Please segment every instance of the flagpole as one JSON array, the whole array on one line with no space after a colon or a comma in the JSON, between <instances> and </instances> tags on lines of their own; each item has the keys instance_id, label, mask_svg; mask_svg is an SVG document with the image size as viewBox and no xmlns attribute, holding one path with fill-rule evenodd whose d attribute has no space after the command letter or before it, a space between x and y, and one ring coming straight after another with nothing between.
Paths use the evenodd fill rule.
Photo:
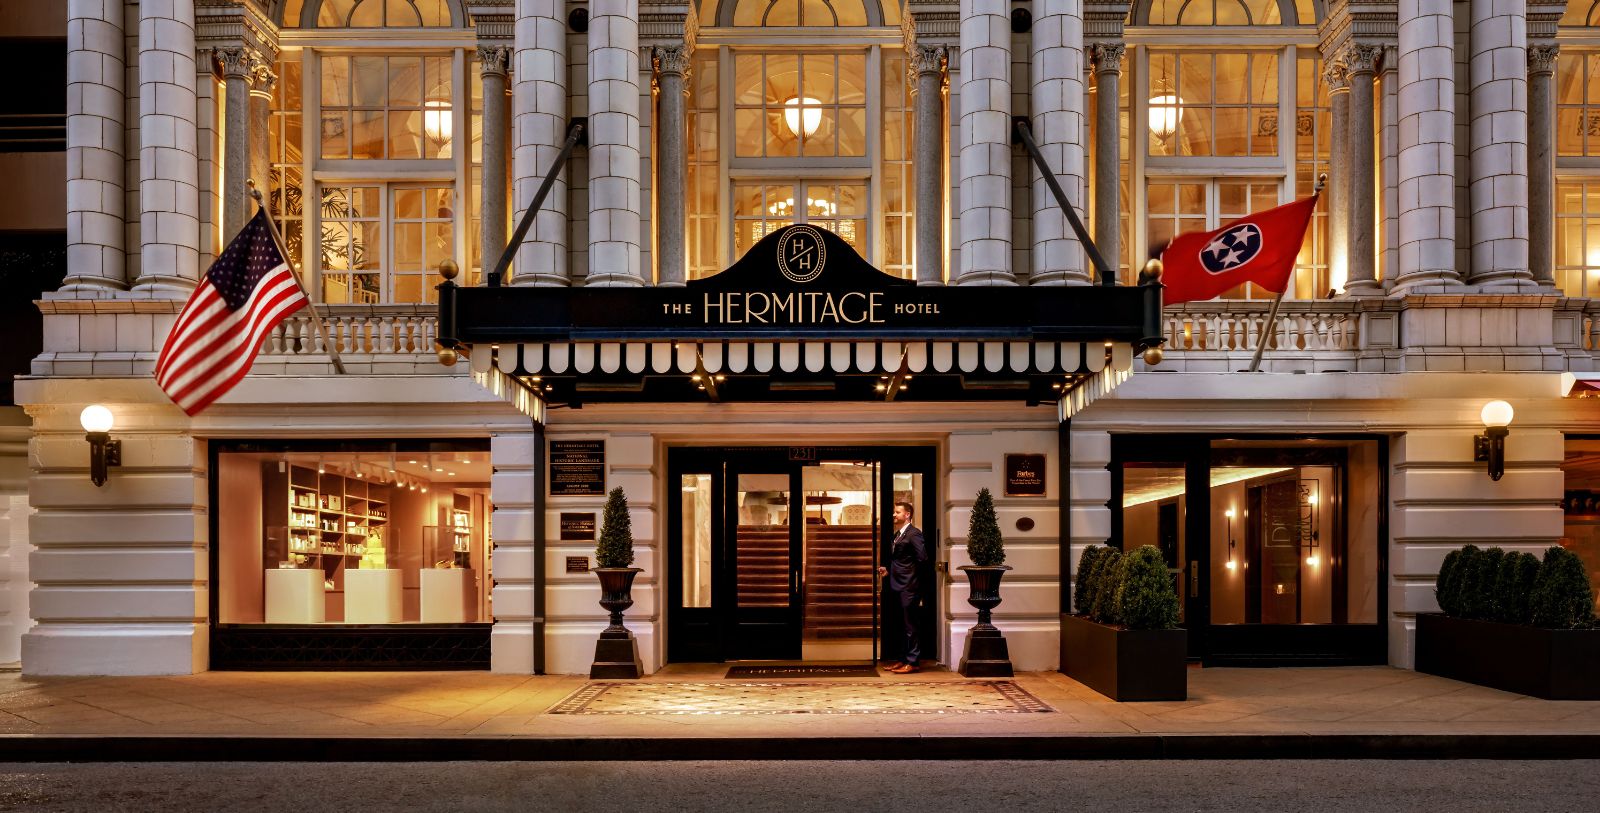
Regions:
<instances>
[{"instance_id":1,"label":"flagpole","mask_svg":"<svg viewBox=\"0 0 1600 813\"><path fill-rule=\"evenodd\" d=\"M338 374L346 374L337 346L331 341L326 327L314 301L303 285L293 259L253 179L247 179L246 183L251 197L256 201L268 224L270 233L279 251L289 266L291 275L300 291L307 301L307 307L311 314L314 327L323 343Z\"/></svg>"},{"instance_id":2,"label":"flagpole","mask_svg":"<svg viewBox=\"0 0 1600 813\"><path fill-rule=\"evenodd\" d=\"M1248 372L1257 372L1266 346L1275 325L1281 304L1289 286L1285 284L1284 291L1279 292L1272 302L1262 331L1249 368ZM1327 175L1324 173L1319 175L1313 191L1314 195L1319 196L1326 183Z\"/></svg>"}]
</instances>

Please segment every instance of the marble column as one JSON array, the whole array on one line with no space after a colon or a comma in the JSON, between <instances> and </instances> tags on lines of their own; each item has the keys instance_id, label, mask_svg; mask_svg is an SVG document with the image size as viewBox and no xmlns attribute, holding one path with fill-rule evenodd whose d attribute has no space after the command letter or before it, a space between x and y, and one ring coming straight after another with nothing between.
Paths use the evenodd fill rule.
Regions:
<instances>
[{"instance_id":1,"label":"marble column","mask_svg":"<svg viewBox=\"0 0 1600 813\"><path fill-rule=\"evenodd\" d=\"M960 0L960 81L959 158L960 174L959 265L956 284L1015 285L1012 254L1011 39L1009 4L1004 0Z\"/></svg>"},{"instance_id":2,"label":"marble column","mask_svg":"<svg viewBox=\"0 0 1600 813\"><path fill-rule=\"evenodd\" d=\"M1345 53L1345 62L1349 87L1347 130L1349 187L1347 237L1347 273L1344 291L1352 295L1370 295L1382 293L1376 277L1376 162L1374 146L1375 107L1374 84L1381 48L1375 45L1354 44Z\"/></svg>"},{"instance_id":3,"label":"marble column","mask_svg":"<svg viewBox=\"0 0 1600 813\"><path fill-rule=\"evenodd\" d=\"M252 63L249 109L249 150L248 169L249 175L268 202L273 185L271 178L272 162L270 128L274 89L279 77L272 70L271 59L256 51L256 58ZM247 218L256 211L256 204L248 195L248 190L228 188L223 190L224 195L236 195L246 199Z\"/></svg>"},{"instance_id":4,"label":"marble column","mask_svg":"<svg viewBox=\"0 0 1600 813\"><path fill-rule=\"evenodd\" d=\"M222 65L225 87L225 100L222 161L223 177L220 193L222 213L222 239L229 242L242 229L254 207L246 192L245 180L250 173L250 86L252 55L248 47L217 48L217 55Z\"/></svg>"},{"instance_id":5,"label":"marble column","mask_svg":"<svg viewBox=\"0 0 1600 813\"><path fill-rule=\"evenodd\" d=\"M199 278L199 204L196 109L196 47L193 0L144 0L140 3L139 56L141 270L133 290L157 298L185 298Z\"/></svg>"},{"instance_id":6,"label":"marble column","mask_svg":"<svg viewBox=\"0 0 1600 813\"><path fill-rule=\"evenodd\" d=\"M657 184L655 222L657 245L658 285L677 287L684 285L687 277L686 243L687 239L686 195L687 129L686 119L687 75L691 53L686 46L658 49L656 53L659 114L657 124Z\"/></svg>"},{"instance_id":7,"label":"marble column","mask_svg":"<svg viewBox=\"0 0 1600 813\"><path fill-rule=\"evenodd\" d=\"M1032 110L1031 129L1047 165L1055 175L1077 213L1083 213L1086 173L1083 137L1085 90L1083 83L1083 25L1081 0L1036 0L1032 32L1031 89ZM1031 186L1032 214L1033 222L1030 285L1087 285L1091 283L1083 250L1043 177L1035 170Z\"/></svg>"},{"instance_id":8,"label":"marble column","mask_svg":"<svg viewBox=\"0 0 1600 813\"><path fill-rule=\"evenodd\" d=\"M1400 207L1399 224L1399 267L1393 292L1399 294L1425 289L1441 290L1461 284L1456 266L1455 98L1454 20L1451 0L1401 0L1398 6L1399 82L1399 145L1398 182Z\"/></svg>"},{"instance_id":9,"label":"marble column","mask_svg":"<svg viewBox=\"0 0 1600 813\"><path fill-rule=\"evenodd\" d=\"M1120 264L1121 253L1120 198L1120 126L1119 115L1120 93L1120 70L1126 47L1120 43L1103 43L1095 46L1093 50L1096 80L1094 160L1095 164L1094 217L1094 240L1101 255L1115 268Z\"/></svg>"},{"instance_id":10,"label":"marble column","mask_svg":"<svg viewBox=\"0 0 1600 813\"><path fill-rule=\"evenodd\" d=\"M1555 197L1554 92L1553 77L1559 46L1552 43L1528 47L1528 166L1529 268L1534 282L1547 286L1554 286Z\"/></svg>"},{"instance_id":11,"label":"marble column","mask_svg":"<svg viewBox=\"0 0 1600 813\"><path fill-rule=\"evenodd\" d=\"M565 3L560 0L516 0L513 65L513 156L515 214L519 218L525 212L565 142L568 117ZM510 285L570 285L567 250L568 236L568 185L563 174L557 178L520 247L512 269Z\"/></svg>"},{"instance_id":12,"label":"marble column","mask_svg":"<svg viewBox=\"0 0 1600 813\"><path fill-rule=\"evenodd\" d=\"M639 99L638 0L590 0L591 18L588 31L589 169L589 234L587 286L643 286L641 259L641 180Z\"/></svg>"},{"instance_id":13,"label":"marble column","mask_svg":"<svg viewBox=\"0 0 1600 813\"><path fill-rule=\"evenodd\" d=\"M943 285L945 281L945 260L943 242L944 212L944 87L947 53L943 47L918 46L911 53L911 66L916 78L914 89L915 140L913 169L915 176L915 244L916 280L919 285Z\"/></svg>"},{"instance_id":14,"label":"marble column","mask_svg":"<svg viewBox=\"0 0 1600 813\"><path fill-rule=\"evenodd\" d=\"M506 141L509 130L509 104L507 96L507 69L512 50L502 46L480 46L477 51L481 78L483 107L482 174L480 208L480 255L483 274L490 273L507 247L507 210L508 154Z\"/></svg>"},{"instance_id":15,"label":"marble column","mask_svg":"<svg viewBox=\"0 0 1600 813\"><path fill-rule=\"evenodd\" d=\"M1328 218L1329 272L1331 284L1338 289L1349 277L1349 248L1351 180L1350 175L1351 156L1350 141L1350 85L1347 67L1339 55L1325 61L1323 79L1328 89L1330 105L1329 175L1326 192Z\"/></svg>"},{"instance_id":16,"label":"marble column","mask_svg":"<svg viewBox=\"0 0 1600 813\"><path fill-rule=\"evenodd\" d=\"M68 270L61 291L80 293L117 290L127 286L124 225L125 83L123 12L122 0L69 0L67 7L67 262Z\"/></svg>"},{"instance_id":17,"label":"marble column","mask_svg":"<svg viewBox=\"0 0 1600 813\"><path fill-rule=\"evenodd\" d=\"M1380 77L1381 81L1381 181L1383 198L1382 243L1383 247L1380 268L1385 284L1391 284L1398 272L1399 218L1398 161L1399 148L1398 51L1394 45L1385 45L1382 50Z\"/></svg>"},{"instance_id":18,"label":"marble column","mask_svg":"<svg viewBox=\"0 0 1600 813\"><path fill-rule=\"evenodd\" d=\"M1531 280L1529 269L1529 219L1526 0L1471 0L1470 59L1470 128L1471 271L1469 282L1482 286L1516 285Z\"/></svg>"}]
</instances>

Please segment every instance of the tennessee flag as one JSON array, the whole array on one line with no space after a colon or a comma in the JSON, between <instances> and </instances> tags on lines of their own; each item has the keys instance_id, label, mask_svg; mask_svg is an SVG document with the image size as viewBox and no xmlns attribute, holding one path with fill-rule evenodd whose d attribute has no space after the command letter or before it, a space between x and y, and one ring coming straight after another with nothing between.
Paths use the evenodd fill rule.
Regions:
<instances>
[{"instance_id":1,"label":"tennessee flag","mask_svg":"<svg viewBox=\"0 0 1600 813\"><path fill-rule=\"evenodd\" d=\"M1182 234L1172 240L1162 253L1164 290L1163 301L1168 304L1211 299L1245 282L1252 282L1273 293L1283 293L1287 287L1319 196L1313 196L1240 218L1212 232Z\"/></svg>"}]
</instances>

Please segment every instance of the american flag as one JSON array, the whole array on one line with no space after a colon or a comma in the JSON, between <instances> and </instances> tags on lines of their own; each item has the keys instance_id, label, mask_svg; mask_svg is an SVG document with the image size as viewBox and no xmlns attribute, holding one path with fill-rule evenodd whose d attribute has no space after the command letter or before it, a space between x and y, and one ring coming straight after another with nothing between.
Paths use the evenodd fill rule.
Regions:
<instances>
[{"instance_id":1,"label":"american flag","mask_svg":"<svg viewBox=\"0 0 1600 813\"><path fill-rule=\"evenodd\" d=\"M233 387L247 373L267 332L308 302L286 260L278 250L264 212L259 210L210 268L179 315L160 354L155 371L156 383L186 414L195 415Z\"/></svg>"}]
</instances>

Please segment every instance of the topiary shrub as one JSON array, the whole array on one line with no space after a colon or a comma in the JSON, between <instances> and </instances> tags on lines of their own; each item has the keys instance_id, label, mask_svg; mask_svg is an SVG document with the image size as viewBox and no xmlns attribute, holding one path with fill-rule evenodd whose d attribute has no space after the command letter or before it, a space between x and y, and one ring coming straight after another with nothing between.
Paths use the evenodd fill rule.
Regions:
<instances>
[{"instance_id":1,"label":"topiary shrub","mask_svg":"<svg viewBox=\"0 0 1600 813\"><path fill-rule=\"evenodd\" d=\"M597 543L595 559L598 568L623 568L631 566L634 560L633 541L626 497L623 488L619 486L610 491L604 508L602 529Z\"/></svg>"},{"instance_id":2,"label":"topiary shrub","mask_svg":"<svg viewBox=\"0 0 1600 813\"><path fill-rule=\"evenodd\" d=\"M1106 549L1103 545L1091 545L1084 550L1080 557L1077 571L1075 575L1073 593L1073 609L1077 614L1086 615L1090 609L1092 598L1089 588L1094 566L1097 560Z\"/></svg>"},{"instance_id":3,"label":"topiary shrub","mask_svg":"<svg viewBox=\"0 0 1600 813\"><path fill-rule=\"evenodd\" d=\"M968 556L974 565L982 567L1001 566L1005 560L1003 541L996 515L991 492L986 488L982 488L978 493L974 502L969 524L968 539Z\"/></svg>"},{"instance_id":4,"label":"topiary shrub","mask_svg":"<svg viewBox=\"0 0 1600 813\"><path fill-rule=\"evenodd\" d=\"M1559 546L1553 546L1546 551L1544 559L1537 575L1531 599L1531 617L1533 625L1556 629L1573 629L1593 626L1595 621L1594 596L1583 561L1575 554Z\"/></svg>"},{"instance_id":5,"label":"topiary shrub","mask_svg":"<svg viewBox=\"0 0 1600 813\"><path fill-rule=\"evenodd\" d=\"M1114 624L1118 622L1115 612L1115 598L1116 586L1120 583L1122 563L1125 557L1120 550L1108 548L1107 552L1097 559L1097 571L1095 575L1093 589L1094 597L1090 612L1091 617L1096 621L1107 624Z\"/></svg>"},{"instance_id":6,"label":"topiary shrub","mask_svg":"<svg viewBox=\"0 0 1600 813\"><path fill-rule=\"evenodd\" d=\"M1490 620L1498 616L1494 603L1496 582L1501 562L1506 554L1500 547L1492 547L1473 556L1461 582L1463 617L1481 620Z\"/></svg>"},{"instance_id":7,"label":"topiary shrub","mask_svg":"<svg viewBox=\"0 0 1600 813\"><path fill-rule=\"evenodd\" d=\"M1131 630L1165 630L1177 627L1179 610L1178 599L1172 577L1160 549L1145 544L1123 558L1114 601L1114 611L1119 623Z\"/></svg>"},{"instance_id":8,"label":"topiary shrub","mask_svg":"<svg viewBox=\"0 0 1600 813\"><path fill-rule=\"evenodd\" d=\"M1496 620L1507 623L1526 624L1531 623L1531 598L1540 567L1540 560L1532 554L1520 552L1510 552L1502 559L1495 587Z\"/></svg>"},{"instance_id":9,"label":"topiary shrub","mask_svg":"<svg viewBox=\"0 0 1600 813\"><path fill-rule=\"evenodd\" d=\"M1463 585L1474 560L1482 551L1476 546L1470 544L1448 554L1441 570L1437 588L1437 596L1441 611L1453 617L1465 617Z\"/></svg>"}]
</instances>

